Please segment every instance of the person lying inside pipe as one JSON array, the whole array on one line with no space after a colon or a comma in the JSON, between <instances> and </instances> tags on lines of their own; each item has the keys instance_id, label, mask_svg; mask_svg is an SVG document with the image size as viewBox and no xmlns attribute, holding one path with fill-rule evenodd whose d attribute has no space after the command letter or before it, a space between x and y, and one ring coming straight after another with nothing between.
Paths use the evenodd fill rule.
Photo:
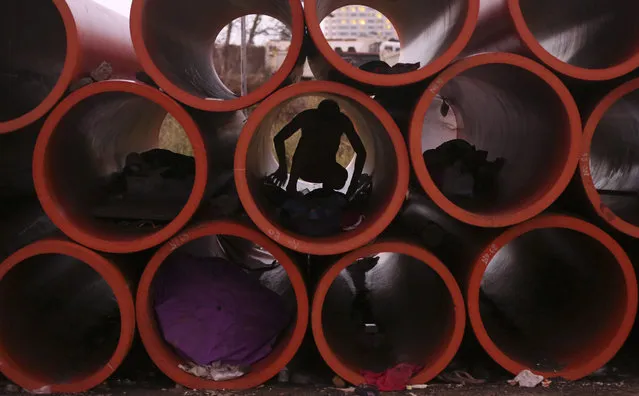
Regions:
<instances>
[{"instance_id":1,"label":"person lying inside pipe","mask_svg":"<svg viewBox=\"0 0 639 396\"><path fill-rule=\"evenodd\" d=\"M333 100L323 100L316 109L311 109L301 112L274 137L274 144L279 163L278 169L266 178L266 184L281 189L286 185L285 194L271 191L270 195L278 208L283 221L296 232L312 236L320 236L329 235L340 230L351 230L363 221L362 213L367 199L372 189L372 181L369 175L363 175L363 169L367 156L366 150L351 121L340 109L339 105ZM337 191L345 188L349 173L336 159L343 134L347 137L356 155L355 167L346 195ZM293 157L290 176L287 171L286 152L285 142L301 129L301 137ZM321 188L307 193L299 192L297 186L299 180L323 185Z\"/></svg>"},{"instance_id":2,"label":"person lying inside pipe","mask_svg":"<svg viewBox=\"0 0 639 396\"><path fill-rule=\"evenodd\" d=\"M454 139L444 143L435 149L428 150L423 153L423 159L434 182L443 194L450 198L470 198L484 200L491 200L496 198L498 191L498 183L499 175L505 164L505 159L500 157L493 161L487 161L488 152L479 149L462 139ZM443 106L447 106L446 101Z\"/></svg>"}]
</instances>

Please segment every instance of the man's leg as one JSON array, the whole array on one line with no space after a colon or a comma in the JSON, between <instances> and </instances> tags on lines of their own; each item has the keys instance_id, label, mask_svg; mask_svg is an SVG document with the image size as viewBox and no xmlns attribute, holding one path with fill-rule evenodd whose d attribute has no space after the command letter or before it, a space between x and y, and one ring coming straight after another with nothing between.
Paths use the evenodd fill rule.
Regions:
<instances>
[{"instance_id":1,"label":"man's leg","mask_svg":"<svg viewBox=\"0 0 639 396\"><path fill-rule=\"evenodd\" d=\"M294 168L291 171L288 182L286 190L289 194L295 194L298 192L297 187L298 180L300 179L299 171Z\"/></svg>"},{"instance_id":2,"label":"man's leg","mask_svg":"<svg viewBox=\"0 0 639 396\"><path fill-rule=\"evenodd\" d=\"M348 171L336 162L330 167L330 171L326 173L326 177L323 183L323 188L328 188L336 191L343 189L348 179Z\"/></svg>"}]
</instances>

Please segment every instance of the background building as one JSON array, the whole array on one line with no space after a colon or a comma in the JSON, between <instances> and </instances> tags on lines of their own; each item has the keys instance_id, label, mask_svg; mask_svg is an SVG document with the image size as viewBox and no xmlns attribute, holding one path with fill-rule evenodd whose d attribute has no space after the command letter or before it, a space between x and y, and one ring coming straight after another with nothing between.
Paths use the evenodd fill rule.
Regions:
<instances>
[{"instance_id":1,"label":"background building","mask_svg":"<svg viewBox=\"0 0 639 396\"><path fill-rule=\"evenodd\" d=\"M322 29L326 38L331 39L360 38L378 38L382 40L396 39L398 37L396 32L390 21L384 15L372 8L363 6L346 6L332 12L321 24Z\"/></svg>"}]
</instances>

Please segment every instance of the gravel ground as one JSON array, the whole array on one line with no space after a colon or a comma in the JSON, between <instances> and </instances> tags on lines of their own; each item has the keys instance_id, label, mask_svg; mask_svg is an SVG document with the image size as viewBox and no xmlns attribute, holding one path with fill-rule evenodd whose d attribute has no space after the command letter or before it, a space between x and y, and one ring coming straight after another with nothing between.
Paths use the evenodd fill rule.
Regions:
<instances>
[{"instance_id":1,"label":"gravel ground","mask_svg":"<svg viewBox=\"0 0 639 396\"><path fill-rule=\"evenodd\" d=\"M554 396L565 395L583 396L592 395L639 395L639 378L634 378L630 380L615 382L582 381L576 382L553 382L549 388L522 389L502 383L488 384L475 386L438 384L430 385L425 389L382 394L386 396L405 395L410 396L435 395L442 396L481 396L504 395ZM294 395L298 396L311 395L334 396L345 396L354 395L354 393L334 388L328 388L265 386L248 391L239 392L223 391L194 391L185 389L179 386L161 388L129 382L123 383L117 380L117 383L108 383L84 395L89 396L153 396L157 395L174 396L282 396ZM0 395L19 395L18 389L12 389L7 383L3 383L0 388Z\"/></svg>"}]
</instances>

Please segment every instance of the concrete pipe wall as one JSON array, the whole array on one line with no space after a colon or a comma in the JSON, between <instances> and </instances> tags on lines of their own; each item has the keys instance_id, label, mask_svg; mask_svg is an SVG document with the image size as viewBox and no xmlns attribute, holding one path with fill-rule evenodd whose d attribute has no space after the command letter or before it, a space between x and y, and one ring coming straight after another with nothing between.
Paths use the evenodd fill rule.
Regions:
<instances>
[{"instance_id":1,"label":"concrete pipe wall","mask_svg":"<svg viewBox=\"0 0 639 396\"><path fill-rule=\"evenodd\" d=\"M31 244L16 252L0 264L0 372L21 387L32 393L64 393L83 392L101 384L118 368L130 349L135 331L135 314L132 294L126 279L113 262L83 247L61 239L48 239Z\"/></svg>"},{"instance_id":2,"label":"concrete pipe wall","mask_svg":"<svg viewBox=\"0 0 639 396\"><path fill-rule=\"evenodd\" d=\"M613 79L626 74L639 67L639 53L638 49L639 33L633 16L639 12L639 4L632 0L605 1L591 0L568 0L564 1L544 0L482 0L478 26L465 52L470 53L489 51L503 51L524 53L534 57L561 74L577 79L596 81Z\"/></svg>"},{"instance_id":3,"label":"concrete pipe wall","mask_svg":"<svg viewBox=\"0 0 639 396\"><path fill-rule=\"evenodd\" d=\"M479 12L479 0L437 0L433 1L413 0L397 2L391 2L383 0L364 0L355 2L347 0L306 0L304 9L309 33L315 48L309 56L310 65L316 77L323 79L331 79L331 73L337 72L357 82L375 86L399 86L419 82L435 74L444 68L459 55L468 42L474 30ZM372 7L386 16L393 24L398 33L401 44L400 63L413 63L420 62L420 69L407 73L391 75L384 75L364 71L350 64L331 48L321 29L320 22L334 11L344 6L357 4Z\"/></svg>"},{"instance_id":4,"label":"concrete pipe wall","mask_svg":"<svg viewBox=\"0 0 639 396\"><path fill-rule=\"evenodd\" d=\"M44 121L40 120L13 133L0 134L0 201L16 201L35 195L35 191L32 176L32 164L33 152L40 128Z\"/></svg>"},{"instance_id":5,"label":"concrete pipe wall","mask_svg":"<svg viewBox=\"0 0 639 396\"><path fill-rule=\"evenodd\" d=\"M597 227L578 219L561 215L544 215L508 230L486 245L471 268L467 290L467 303L472 328L480 343L496 362L513 374L529 369L546 377L562 377L569 380L577 380L590 374L605 365L618 351L625 341L634 323L637 307L637 282L633 267L627 255L615 240Z\"/></svg>"},{"instance_id":6,"label":"concrete pipe wall","mask_svg":"<svg viewBox=\"0 0 639 396\"><path fill-rule=\"evenodd\" d=\"M595 212L605 221L616 229L634 237L639 237L639 217L637 213L639 201L636 191L639 186L635 167L639 162L639 143L636 138L639 118L637 107L639 103L639 79L634 79L621 85L607 94L597 105L587 119L584 130L580 166L580 181Z\"/></svg>"},{"instance_id":7,"label":"concrete pipe wall","mask_svg":"<svg viewBox=\"0 0 639 396\"><path fill-rule=\"evenodd\" d=\"M451 362L459 347L464 333L465 313L462 294L452 275L443 263L429 252L417 245L396 241L374 243L341 257L320 279L314 297L311 316L313 334L318 348L323 358L335 373L350 383L358 385L365 382L362 370L381 372L400 363L410 363L424 367L411 380L411 384L423 384L433 379ZM366 332L363 323L355 313L356 288L353 276L348 269L356 264L357 259L379 257L377 265L365 274L366 286L369 291L368 301L380 333L375 335Z\"/></svg>"},{"instance_id":8,"label":"concrete pipe wall","mask_svg":"<svg viewBox=\"0 0 639 396\"><path fill-rule=\"evenodd\" d=\"M89 76L90 72L104 62L110 63L116 76L133 75L138 68L128 28L128 18L90 0L7 0L0 3L0 51L3 55L0 60L0 133L16 131L34 122L48 113L67 91L73 80Z\"/></svg>"},{"instance_id":9,"label":"concrete pipe wall","mask_svg":"<svg viewBox=\"0 0 639 396\"><path fill-rule=\"evenodd\" d=\"M279 373L291 360L301 345L308 325L309 303L305 284L299 269L289 256L276 244L252 227L229 221L213 221L189 228L169 241L156 252L146 268L139 285L137 297L137 315L141 337L149 355L162 372L178 383L190 389L247 389L259 386ZM234 262L241 261L246 265L255 268L264 267L259 262L271 264L274 259L278 262L279 268L261 274L260 281L263 285L281 295L294 313L295 319L279 339L272 352L267 357L253 365L249 373L238 379L217 382L196 377L181 370L178 365L185 362L163 338L156 321L153 294L154 280L166 259L177 250L202 257L224 257ZM221 240L231 238L234 252L231 257L228 250L220 250Z\"/></svg>"},{"instance_id":10,"label":"concrete pipe wall","mask_svg":"<svg viewBox=\"0 0 639 396\"><path fill-rule=\"evenodd\" d=\"M328 82L305 82L280 90L263 102L251 115L240 137L235 156L235 178L239 196L248 214L261 230L280 244L299 252L321 255L339 254L355 249L371 241L387 227L400 209L408 188L409 164L407 152L399 129L385 110L371 98L359 91L344 85ZM273 129L273 122L289 103L309 97L335 100L343 111L351 120L367 151L364 173L371 174L373 186L370 208L363 223L354 230L327 237L310 237L299 235L283 227L274 216L274 209L259 190L263 179L279 168L273 147L273 136L280 131ZM350 171L347 186L352 176Z\"/></svg>"},{"instance_id":11,"label":"concrete pipe wall","mask_svg":"<svg viewBox=\"0 0 639 396\"><path fill-rule=\"evenodd\" d=\"M191 218L202 202L216 173L225 167L229 171L232 164L232 153L245 117L240 113L207 113L196 111L189 112L168 96L150 86L130 81L113 80L93 84L74 92L55 109L45 123L36 145L33 166L33 174L38 197L46 213L65 234L84 245L100 251L123 253L145 250L164 242L180 230ZM164 226L141 229L99 220L91 213L95 203L107 196L104 185L109 176L123 169L127 155L132 152L141 152L158 147L161 124L170 113L183 128L195 159L195 177L190 195L172 221Z\"/></svg>"},{"instance_id":12,"label":"concrete pipe wall","mask_svg":"<svg viewBox=\"0 0 639 396\"><path fill-rule=\"evenodd\" d=\"M133 0L131 11L131 31L136 51L144 69L162 89L181 102L198 109L210 111L232 111L249 107L262 100L284 84L292 82L301 77L305 55L302 51L305 30L302 6L299 0L217 0L213 2L205 0L190 0L177 3L171 0L150 1L146 0ZM244 96L237 96L224 85L213 64L214 43L218 35L226 26L237 18L251 14L266 15L277 19L291 30L291 42L284 62L263 85ZM233 64L234 69L239 71L241 65Z\"/></svg>"},{"instance_id":13,"label":"concrete pipe wall","mask_svg":"<svg viewBox=\"0 0 639 396\"><path fill-rule=\"evenodd\" d=\"M426 90L414 112L409 137L409 145L412 163L422 188L448 214L469 224L485 227L502 227L519 223L535 216L550 206L568 186L578 164L581 127L579 111L569 91L560 80L547 69L531 60L514 54L491 53L469 57L454 64L434 80ZM446 197L435 183L424 161L423 153L453 139L462 139L487 152L489 162L502 157L505 162L489 199L475 195L471 197ZM450 111L443 117L443 105L449 105Z\"/></svg>"}]
</instances>

